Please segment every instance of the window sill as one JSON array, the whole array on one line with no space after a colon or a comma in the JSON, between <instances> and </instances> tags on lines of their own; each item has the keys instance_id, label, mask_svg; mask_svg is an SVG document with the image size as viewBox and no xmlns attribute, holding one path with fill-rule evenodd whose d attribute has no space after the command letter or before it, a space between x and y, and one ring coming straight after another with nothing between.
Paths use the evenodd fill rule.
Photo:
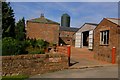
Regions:
<instances>
[{"instance_id":1,"label":"window sill","mask_svg":"<svg viewBox=\"0 0 120 80\"><path fill-rule=\"evenodd\" d=\"M100 46L109 46L109 44L100 44Z\"/></svg>"}]
</instances>

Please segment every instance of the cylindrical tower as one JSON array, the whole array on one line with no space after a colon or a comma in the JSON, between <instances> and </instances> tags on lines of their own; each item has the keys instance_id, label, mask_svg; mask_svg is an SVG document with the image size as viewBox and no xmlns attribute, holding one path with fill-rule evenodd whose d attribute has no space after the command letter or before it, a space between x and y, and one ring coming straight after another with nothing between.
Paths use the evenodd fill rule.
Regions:
<instances>
[{"instance_id":1,"label":"cylindrical tower","mask_svg":"<svg viewBox=\"0 0 120 80\"><path fill-rule=\"evenodd\" d=\"M61 26L66 27L70 27L70 16L69 15L65 13L65 15L64 13L61 17Z\"/></svg>"}]
</instances>

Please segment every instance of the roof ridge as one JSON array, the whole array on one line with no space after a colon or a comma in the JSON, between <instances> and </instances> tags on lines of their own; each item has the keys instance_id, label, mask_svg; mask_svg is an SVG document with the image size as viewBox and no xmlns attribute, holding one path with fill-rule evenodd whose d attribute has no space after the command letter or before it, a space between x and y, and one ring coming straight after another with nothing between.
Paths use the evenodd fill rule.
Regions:
<instances>
[{"instance_id":1,"label":"roof ridge","mask_svg":"<svg viewBox=\"0 0 120 80\"><path fill-rule=\"evenodd\" d=\"M92 24L99 25L97 23L84 23L87 24Z\"/></svg>"},{"instance_id":2,"label":"roof ridge","mask_svg":"<svg viewBox=\"0 0 120 80\"><path fill-rule=\"evenodd\" d=\"M105 18L107 19L111 19L120 20L120 18Z\"/></svg>"},{"instance_id":3,"label":"roof ridge","mask_svg":"<svg viewBox=\"0 0 120 80\"><path fill-rule=\"evenodd\" d=\"M54 21L46 18L44 17L45 18L41 17L43 18L39 17L41 18L36 18L28 20L26 21L37 22L42 23L43 22L48 23L59 24L60 26L60 23Z\"/></svg>"}]
</instances>

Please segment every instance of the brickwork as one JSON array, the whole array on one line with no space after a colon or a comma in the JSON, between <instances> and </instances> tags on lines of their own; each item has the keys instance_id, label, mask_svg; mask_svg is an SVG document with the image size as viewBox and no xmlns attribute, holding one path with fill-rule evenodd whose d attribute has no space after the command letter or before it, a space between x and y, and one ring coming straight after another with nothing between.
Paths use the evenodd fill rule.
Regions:
<instances>
[{"instance_id":1,"label":"brickwork","mask_svg":"<svg viewBox=\"0 0 120 80\"><path fill-rule=\"evenodd\" d=\"M112 48L115 47L116 47L116 51L117 49L116 54L116 58L118 54L118 52L120 49L118 47L118 34L117 29L118 31L118 25L115 24L104 18L97 27L94 31L94 47L93 51L95 51L96 55L95 53L95 58L101 60L108 61L106 62L111 62L112 56L111 57L112 52ZM109 30L109 44L107 45L101 45L100 42L100 31L104 31L105 30Z\"/></svg>"},{"instance_id":2,"label":"brickwork","mask_svg":"<svg viewBox=\"0 0 120 80\"><path fill-rule=\"evenodd\" d=\"M47 73L45 72L60 70L68 68L68 60L67 56L66 56L63 54L54 54L50 53L48 54L41 54L29 55L25 55L9 56L3 56L2 59L2 76L18 75L29 75L29 76L38 74Z\"/></svg>"},{"instance_id":3,"label":"brickwork","mask_svg":"<svg viewBox=\"0 0 120 80\"><path fill-rule=\"evenodd\" d=\"M73 34L76 32L68 31L60 31L60 43L72 45L74 45L73 36Z\"/></svg>"},{"instance_id":4,"label":"brickwork","mask_svg":"<svg viewBox=\"0 0 120 80\"><path fill-rule=\"evenodd\" d=\"M57 52L62 53L66 55L67 55L67 46L57 46L56 50L57 48Z\"/></svg>"},{"instance_id":5,"label":"brickwork","mask_svg":"<svg viewBox=\"0 0 120 80\"><path fill-rule=\"evenodd\" d=\"M59 25L57 24L47 24L41 23L29 22L28 20L27 25L27 29L26 27L27 31L27 34L26 32L28 38L29 36L30 40L32 38L38 39L42 39L47 41L51 43L55 43L58 44L59 40Z\"/></svg>"}]
</instances>

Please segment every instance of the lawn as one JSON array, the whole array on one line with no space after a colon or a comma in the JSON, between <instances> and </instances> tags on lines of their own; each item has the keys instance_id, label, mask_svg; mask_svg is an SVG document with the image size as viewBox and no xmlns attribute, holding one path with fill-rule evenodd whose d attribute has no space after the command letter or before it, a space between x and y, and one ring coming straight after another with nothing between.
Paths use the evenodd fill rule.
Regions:
<instances>
[{"instance_id":1,"label":"lawn","mask_svg":"<svg viewBox=\"0 0 120 80\"><path fill-rule=\"evenodd\" d=\"M18 75L16 76L4 76L3 75L2 80L24 80L30 77L28 76L22 75Z\"/></svg>"}]
</instances>

